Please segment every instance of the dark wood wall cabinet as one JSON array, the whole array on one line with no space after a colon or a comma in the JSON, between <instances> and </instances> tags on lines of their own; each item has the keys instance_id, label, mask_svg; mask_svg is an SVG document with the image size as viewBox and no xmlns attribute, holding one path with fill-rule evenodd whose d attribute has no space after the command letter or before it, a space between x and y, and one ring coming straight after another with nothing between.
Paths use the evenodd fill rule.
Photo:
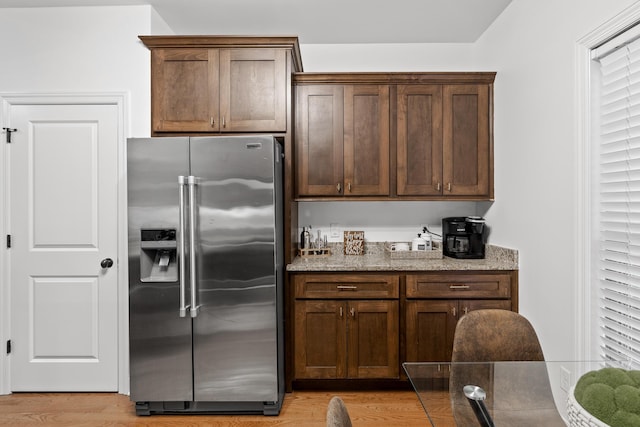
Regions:
<instances>
[{"instance_id":1,"label":"dark wood wall cabinet","mask_svg":"<svg viewBox=\"0 0 640 427\"><path fill-rule=\"evenodd\" d=\"M493 200L493 84L495 73L482 73L298 73L294 74L295 105L296 194L299 199L342 199L349 197L377 200Z\"/></svg>"},{"instance_id":2,"label":"dark wood wall cabinet","mask_svg":"<svg viewBox=\"0 0 640 427\"><path fill-rule=\"evenodd\" d=\"M291 72L302 70L297 37L237 37L151 36L140 36L141 41L151 50L151 77L152 133L157 136L166 133L237 133L258 132L285 133L290 122L288 111L291 93Z\"/></svg>"},{"instance_id":3,"label":"dark wood wall cabinet","mask_svg":"<svg viewBox=\"0 0 640 427\"><path fill-rule=\"evenodd\" d=\"M290 273L293 290L289 304L294 307L291 338L290 384L317 381L347 379L356 380L399 380L403 378L401 364L406 361L450 361L455 327L459 319L471 310L494 308L518 311L517 271L435 271L431 272L383 273L356 272L350 273Z\"/></svg>"},{"instance_id":4,"label":"dark wood wall cabinet","mask_svg":"<svg viewBox=\"0 0 640 427\"><path fill-rule=\"evenodd\" d=\"M345 196L389 196L389 106L390 98L388 85L298 85L296 89L296 118L297 182L299 195L338 197Z\"/></svg>"}]
</instances>

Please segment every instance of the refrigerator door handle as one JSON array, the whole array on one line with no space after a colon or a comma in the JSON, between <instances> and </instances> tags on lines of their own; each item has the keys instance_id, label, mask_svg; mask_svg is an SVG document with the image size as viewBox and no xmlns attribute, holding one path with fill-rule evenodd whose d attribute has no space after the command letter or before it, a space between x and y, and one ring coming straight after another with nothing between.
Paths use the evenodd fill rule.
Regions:
<instances>
[{"instance_id":1,"label":"refrigerator door handle","mask_svg":"<svg viewBox=\"0 0 640 427\"><path fill-rule=\"evenodd\" d=\"M186 313L190 306L186 304L186 257L185 234L185 205L184 200L185 194L184 190L185 184L185 176L178 176L179 192L179 231L178 235L179 269L180 306L179 309L179 317L186 317Z\"/></svg>"},{"instance_id":2,"label":"refrigerator door handle","mask_svg":"<svg viewBox=\"0 0 640 427\"><path fill-rule=\"evenodd\" d=\"M196 189L197 177L189 175L187 178L189 193L189 276L191 295L191 307L190 311L192 319L193 318L197 317L200 307L197 302L197 281L196 248L196 220L197 216Z\"/></svg>"}]
</instances>

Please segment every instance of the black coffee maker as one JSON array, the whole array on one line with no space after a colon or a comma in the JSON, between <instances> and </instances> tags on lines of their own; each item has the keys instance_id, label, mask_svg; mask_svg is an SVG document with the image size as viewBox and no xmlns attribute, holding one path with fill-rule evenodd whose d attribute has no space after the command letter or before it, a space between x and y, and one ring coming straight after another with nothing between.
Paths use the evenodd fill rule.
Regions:
<instances>
[{"instance_id":1,"label":"black coffee maker","mask_svg":"<svg viewBox=\"0 0 640 427\"><path fill-rule=\"evenodd\" d=\"M443 254L452 258L467 259L485 259L485 236L486 234L484 217L470 216L468 217L450 217L442 219Z\"/></svg>"}]
</instances>

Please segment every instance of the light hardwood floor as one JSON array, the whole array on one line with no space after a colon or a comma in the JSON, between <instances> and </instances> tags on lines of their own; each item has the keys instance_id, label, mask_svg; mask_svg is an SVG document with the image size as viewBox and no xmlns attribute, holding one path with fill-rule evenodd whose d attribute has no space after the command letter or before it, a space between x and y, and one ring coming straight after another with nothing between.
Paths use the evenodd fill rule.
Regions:
<instances>
[{"instance_id":1,"label":"light hardwood floor","mask_svg":"<svg viewBox=\"0 0 640 427\"><path fill-rule=\"evenodd\" d=\"M222 427L287 426L325 426L326 409L331 396L340 395L348 408L354 427L369 427L378 426L391 427L430 426L429 421L414 391L355 392L351 391L295 391L286 395L281 413L278 417L246 415L238 416L214 415L155 415L148 417L136 416L133 404L127 396L111 393L17 393L0 397L0 426L45 426L49 427L74 426L184 426L197 427L201 426ZM448 400L444 397L436 406L437 427L455 426L451 420Z\"/></svg>"}]
</instances>

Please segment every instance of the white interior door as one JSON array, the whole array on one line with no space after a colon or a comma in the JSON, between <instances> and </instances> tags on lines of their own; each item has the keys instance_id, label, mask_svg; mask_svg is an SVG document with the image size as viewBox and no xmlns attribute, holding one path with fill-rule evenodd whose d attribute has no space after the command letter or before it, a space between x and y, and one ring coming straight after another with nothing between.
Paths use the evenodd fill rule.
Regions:
<instances>
[{"instance_id":1,"label":"white interior door","mask_svg":"<svg viewBox=\"0 0 640 427\"><path fill-rule=\"evenodd\" d=\"M9 151L9 201L11 321L11 391L118 391L118 273L117 264L118 234L118 108L113 105L12 105L10 111L10 127L18 130L11 135ZM102 267L101 262L108 259L113 261L113 267Z\"/></svg>"}]
</instances>

